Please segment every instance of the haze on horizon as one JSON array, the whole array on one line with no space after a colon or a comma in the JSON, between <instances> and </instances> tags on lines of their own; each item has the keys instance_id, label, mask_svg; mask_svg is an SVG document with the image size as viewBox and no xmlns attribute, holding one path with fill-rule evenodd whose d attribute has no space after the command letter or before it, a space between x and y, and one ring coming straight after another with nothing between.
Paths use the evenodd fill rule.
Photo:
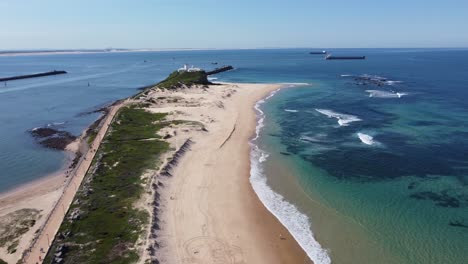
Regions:
<instances>
[{"instance_id":1,"label":"haze on horizon","mask_svg":"<svg viewBox=\"0 0 468 264\"><path fill-rule=\"evenodd\" d=\"M433 0L395 1L373 0L316 0L294 0L290 1L266 0L249 1L245 0L229 1L203 0L152 0L131 1L127 0L73 1L45 0L0 0L0 8L3 12L0 18L0 50L36 49L85 49L113 47L118 48L216 48L220 49L280 47L284 48L307 47L357 47L361 48L382 47L468 47L468 0L453 0L441 1Z\"/></svg>"}]
</instances>

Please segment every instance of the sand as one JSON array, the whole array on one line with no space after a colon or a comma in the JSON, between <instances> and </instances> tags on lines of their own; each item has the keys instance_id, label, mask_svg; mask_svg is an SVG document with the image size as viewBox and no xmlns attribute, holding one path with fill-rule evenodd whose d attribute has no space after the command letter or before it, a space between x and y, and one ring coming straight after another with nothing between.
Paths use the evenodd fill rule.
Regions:
<instances>
[{"instance_id":1,"label":"sand","mask_svg":"<svg viewBox=\"0 0 468 264\"><path fill-rule=\"evenodd\" d=\"M141 97L142 101L153 98L158 100L148 108L149 111L169 113L168 119L193 121L163 129L161 136L172 135L168 140L174 149L178 149L186 139L191 139L195 142L182 158L170 177L158 176L155 180L164 182L165 187L161 189L161 229L156 240L161 247L157 250L157 258L162 263L311 263L302 249L286 229L262 204L253 190L249 181L250 167L250 147L248 142L254 134L256 125L256 116L253 108L256 102L282 86L267 84L225 84L203 87L171 91L154 90L145 97ZM90 149L83 157L69 183L64 184L65 176L62 172L4 195L0 196L0 215L23 208L39 208L43 215L33 228L22 237L17 253L3 257L4 252L0 251L3 259L15 264L24 249L28 248L34 236L34 232L43 226L38 233L37 239L26 259L26 263L40 263L59 228L66 212L80 184L109 125L118 109L131 101L127 100L113 106ZM145 247L154 241L146 236L141 247L141 264L150 257ZM67 150L74 151L81 149L79 145L73 143ZM142 201L140 205L151 211L150 203ZM146 197L147 202L152 197Z\"/></svg>"},{"instance_id":2,"label":"sand","mask_svg":"<svg viewBox=\"0 0 468 264\"><path fill-rule=\"evenodd\" d=\"M255 194L249 181L250 169L250 147L248 143L254 134L256 125L256 116L253 108L256 102L275 90L280 89L280 85L254 84L225 84L220 86L211 86L206 90L200 88L162 94L158 92L151 95L155 98L160 97L178 98L177 103L165 104L150 108L150 111L171 113L170 118L177 120L190 120L202 122L208 132L195 128L176 127L168 134L178 134L170 140L177 149L189 137L195 142L181 160L169 179L161 179L165 184L162 197L161 231L157 240L162 247L156 256L163 263L310 263L305 253L289 233L281 224L264 206Z\"/></svg>"},{"instance_id":3,"label":"sand","mask_svg":"<svg viewBox=\"0 0 468 264\"><path fill-rule=\"evenodd\" d=\"M58 200L63 189L65 179L65 174L64 170L34 182L22 186L6 193L0 194L0 218L10 213L23 209L36 209L41 211L41 216L36 222L34 226L27 232L20 237L16 252L12 254L8 254L5 248L0 248L0 258L8 263L16 263L21 257L22 252L29 247L36 231L45 222L46 218L45 216L52 210L54 203Z\"/></svg>"}]
</instances>

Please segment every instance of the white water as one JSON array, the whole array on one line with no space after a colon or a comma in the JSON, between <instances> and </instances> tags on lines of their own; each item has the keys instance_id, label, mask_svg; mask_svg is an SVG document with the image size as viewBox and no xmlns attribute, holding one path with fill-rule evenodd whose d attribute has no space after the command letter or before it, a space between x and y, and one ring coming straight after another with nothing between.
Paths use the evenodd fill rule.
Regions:
<instances>
[{"instance_id":1,"label":"white water","mask_svg":"<svg viewBox=\"0 0 468 264\"><path fill-rule=\"evenodd\" d=\"M373 145L377 144L377 143L372 136L371 136L367 134L361 133L360 132L358 133L357 134L362 143L366 144L367 145Z\"/></svg>"},{"instance_id":2,"label":"white water","mask_svg":"<svg viewBox=\"0 0 468 264\"><path fill-rule=\"evenodd\" d=\"M251 152L250 156L251 162L250 181L256 194L265 206L289 231L306 253L311 260L316 264L330 264L331 260L326 251L314 238L308 217L302 213L292 204L285 200L283 196L275 192L268 186L266 176L263 174L262 163L268 159L268 153L260 149L254 142L259 138L259 134L264 125L265 113L260 109L260 105L273 96L278 91L274 91L268 97L256 103L255 108L258 114L258 121L256 129L256 135L250 142L251 148Z\"/></svg>"},{"instance_id":3,"label":"white water","mask_svg":"<svg viewBox=\"0 0 468 264\"><path fill-rule=\"evenodd\" d=\"M300 112L298 110L290 109L284 109L284 111L289 112L295 113Z\"/></svg>"},{"instance_id":4,"label":"white water","mask_svg":"<svg viewBox=\"0 0 468 264\"><path fill-rule=\"evenodd\" d=\"M402 93L396 92L398 93L384 91L380 90L366 90L367 93L369 93L369 97L382 98L400 98L403 96L407 95L407 93Z\"/></svg>"},{"instance_id":5,"label":"white water","mask_svg":"<svg viewBox=\"0 0 468 264\"><path fill-rule=\"evenodd\" d=\"M329 117L330 118L335 118L338 120L338 124L341 126L348 126L350 122L362 121L362 120L355 116L347 114L338 113L331 110L325 109L315 109L316 111Z\"/></svg>"}]
</instances>

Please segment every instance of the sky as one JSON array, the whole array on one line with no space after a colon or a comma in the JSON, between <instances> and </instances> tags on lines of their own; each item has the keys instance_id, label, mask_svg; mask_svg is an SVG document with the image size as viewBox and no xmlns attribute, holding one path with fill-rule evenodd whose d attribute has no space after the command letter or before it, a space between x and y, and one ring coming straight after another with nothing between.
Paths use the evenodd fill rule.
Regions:
<instances>
[{"instance_id":1,"label":"sky","mask_svg":"<svg viewBox=\"0 0 468 264\"><path fill-rule=\"evenodd\" d=\"M442 47L468 47L468 0L294 0L111 0L0 0L0 50L21 49L81 49L104 48L211 48L224 49L321 47L325 48Z\"/></svg>"}]
</instances>

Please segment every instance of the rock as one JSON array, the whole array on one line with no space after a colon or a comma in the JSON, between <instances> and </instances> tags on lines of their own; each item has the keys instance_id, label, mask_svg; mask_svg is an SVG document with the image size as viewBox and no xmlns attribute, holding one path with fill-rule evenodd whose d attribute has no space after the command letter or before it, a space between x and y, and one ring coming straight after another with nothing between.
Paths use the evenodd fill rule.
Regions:
<instances>
[{"instance_id":1,"label":"rock","mask_svg":"<svg viewBox=\"0 0 468 264\"><path fill-rule=\"evenodd\" d=\"M64 150L67 145L74 141L77 137L66 131L62 131L47 127L43 128L37 128L30 130L30 134L36 139L39 144L45 147L58 150Z\"/></svg>"}]
</instances>

